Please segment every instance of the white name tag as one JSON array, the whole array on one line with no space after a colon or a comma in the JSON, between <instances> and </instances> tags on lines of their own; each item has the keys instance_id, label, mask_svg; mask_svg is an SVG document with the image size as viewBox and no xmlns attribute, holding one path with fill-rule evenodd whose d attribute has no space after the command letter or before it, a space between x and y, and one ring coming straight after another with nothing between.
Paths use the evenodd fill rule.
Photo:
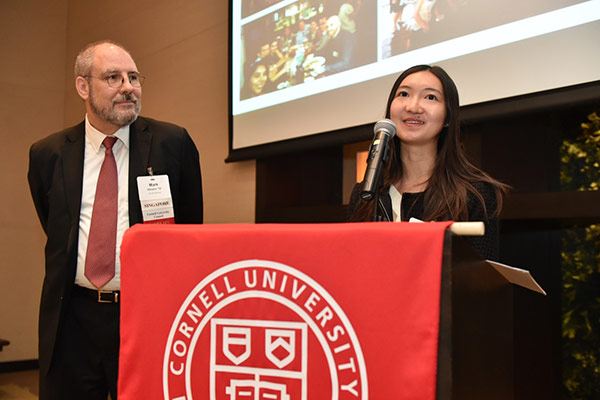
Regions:
<instances>
[{"instance_id":1,"label":"white name tag","mask_svg":"<svg viewBox=\"0 0 600 400\"><path fill-rule=\"evenodd\" d=\"M168 175L155 175L153 176L143 176L137 177L137 183L144 223L165 224L174 223L174 213Z\"/></svg>"}]
</instances>

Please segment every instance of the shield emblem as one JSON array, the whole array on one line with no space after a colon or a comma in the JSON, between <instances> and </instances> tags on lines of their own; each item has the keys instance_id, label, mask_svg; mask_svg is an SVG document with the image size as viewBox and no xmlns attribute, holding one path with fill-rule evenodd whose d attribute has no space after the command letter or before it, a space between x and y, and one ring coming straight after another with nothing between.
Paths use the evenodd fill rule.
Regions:
<instances>
[{"instance_id":1,"label":"shield emblem","mask_svg":"<svg viewBox=\"0 0 600 400\"><path fill-rule=\"evenodd\" d=\"M226 319L214 318L211 320L210 381L211 399L216 400L292 400L290 399L307 400L307 367L308 363L307 332L307 324L293 321L256 320ZM250 349L254 345L254 352Z\"/></svg>"},{"instance_id":2,"label":"shield emblem","mask_svg":"<svg viewBox=\"0 0 600 400\"><path fill-rule=\"evenodd\" d=\"M265 349L266 357L276 366L280 369L284 368L294 360L295 356L295 340L296 336L294 330L267 329L265 332Z\"/></svg>"},{"instance_id":3,"label":"shield emblem","mask_svg":"<svg viewBox=\"0 0 600 400\"><path fill-rule=\"evenodd\" d=\"M242 327L223 327L223 340L222 344L223 348L223 353L230 361L236 365L240 364L247 360L251 353L251 332L250 328Z\"/></svg>"}]
</instances>

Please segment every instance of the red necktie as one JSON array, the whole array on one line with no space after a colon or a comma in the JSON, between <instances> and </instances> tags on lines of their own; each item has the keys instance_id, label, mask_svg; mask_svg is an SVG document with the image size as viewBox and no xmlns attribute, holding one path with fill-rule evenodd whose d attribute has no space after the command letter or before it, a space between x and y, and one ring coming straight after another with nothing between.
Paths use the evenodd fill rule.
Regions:
<instances>
[{"instance_id":1,"label":"red necktie","mask_svg":"<svg viewBox=\"0 0 600 400\"><path fill-rule=\"evenodd\" d=\"M88 241L85 265L85 275L94 286L100 288L112 279L115 273L116 236L117 226L118 179L117 168L112 149L117 137L106 137L103 142L105 149L105 156L100 171L97 184Z\"/></svg>"}]
</instances>

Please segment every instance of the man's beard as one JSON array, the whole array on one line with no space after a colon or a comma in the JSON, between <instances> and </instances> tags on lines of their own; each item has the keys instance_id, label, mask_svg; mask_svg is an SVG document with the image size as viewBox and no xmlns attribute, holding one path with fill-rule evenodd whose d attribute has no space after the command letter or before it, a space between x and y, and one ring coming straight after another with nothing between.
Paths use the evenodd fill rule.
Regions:
<instances>
[{"instance_id":1,"label":"man's beard","mask_svg":"<svg viewBox=\"0 0 600 400\"><path fill-rule=\"evenodd\" d=\"M135 121L141 110L141 98L137 98L133 93L127 93L120 95L115 99L112 100L111 107L101 107L96 101L93 90L90 90L90 105L94 113L104 120L118 126L122 127L130 124ZM115 101L135 101L134 110L118 111L114 108Z\"/></svg>"}]
</instances>

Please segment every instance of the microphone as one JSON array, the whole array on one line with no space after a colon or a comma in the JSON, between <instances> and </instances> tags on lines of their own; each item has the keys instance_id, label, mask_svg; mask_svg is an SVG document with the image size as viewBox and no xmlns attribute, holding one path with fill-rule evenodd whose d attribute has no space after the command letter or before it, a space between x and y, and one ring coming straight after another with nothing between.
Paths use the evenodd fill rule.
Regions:
<instances>
[{"instance_id":1,"label":"microphone","mask_svg":"<svg viewBox=\"0 0 600 400\"><path fill-rule=\"evenodd\" d=\"M364 200L369 201L373 199L378 189L383 164L387 159L388 142L396 135L396 127L393 121L388 119L384 119L377 122L374 127L374 138L369 150L367 162L367 168L364 175L360 197Z\"/></svg>"}]
</instances>

